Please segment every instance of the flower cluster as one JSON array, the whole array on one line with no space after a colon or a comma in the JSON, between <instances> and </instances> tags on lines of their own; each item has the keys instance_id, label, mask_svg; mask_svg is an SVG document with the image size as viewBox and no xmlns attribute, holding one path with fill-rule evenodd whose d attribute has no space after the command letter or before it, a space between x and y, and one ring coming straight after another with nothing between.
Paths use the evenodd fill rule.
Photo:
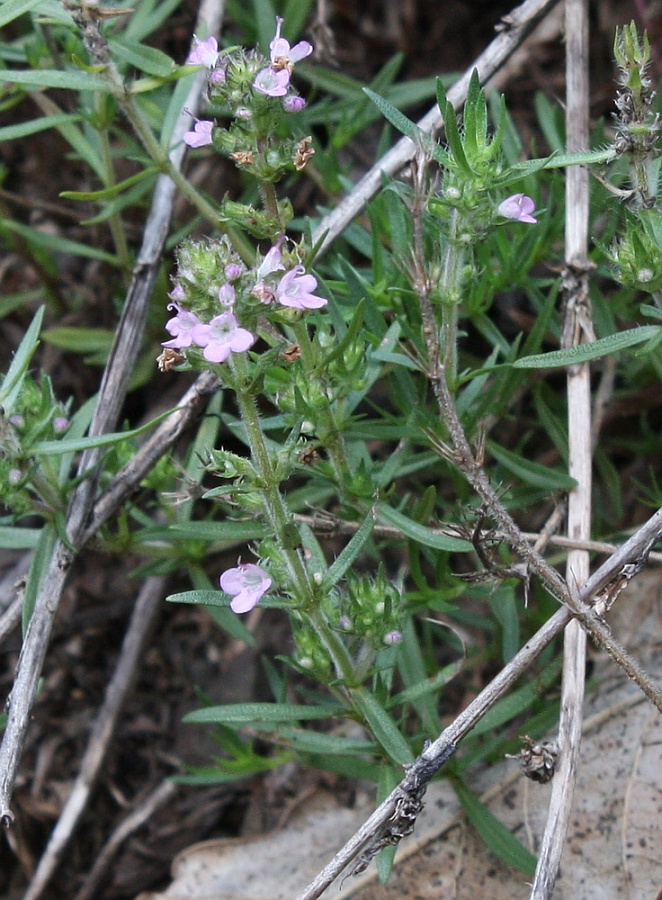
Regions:
<instances>
[{"instance_id":1,"label":"flower cluster","mask_svg":"<svg viewBox=\"0 0 662 900\"><path fill-rule=\"evenodd\" d=\"M194 37L194 46L186 60L187 64L203 66L209 70L208 79L210 99L215 104L228 104L235 119L227 130L217 129L217 149L230 155L242 166L249 167L255 162L257 129L261 129L266 119L274 113L273 98L277 99L280 112L292 113L302 110L306 104L291 85L291 76L295 63L309 56L314 50L308 41L301 41L292 46L281 35L283 19L278 17L276 35L270 43L270 60L256 53L247 54L242 49L220 53L215 37L200 40ZM193 129L185 133L183 141L195 149L214 143L215 124L212 120L197 120ZM265 130L265 135L273 131L272 122Z\"/></svg>"},{"instance_id":2,"label":"flower cluster","mask_svg":"<svg viewBox=\"0 0 662 900\"><path fill-rule=\"evenodd\" d=\"M281 248L286 237L281 237L266 255L256 270L257 280L250 292L265 304L275 303L288 307L298 309L317 309L327 305L327 300L312 293L317 287L317 281L314 276L306 273L304 266L299 264L286 272ZM278 272L284 272L275 279L273 275Z\"/></svg>"},{"instance_id":3,"label":"flower cluster","mask_svg":"<svg viewBox=\"0 0 662 900\"><path fill-rule=\"evenodd\" d=\"M227 310L212 318L209 323L202 323L196 315L173 302L167 308L176 310L176 315L167 322L165 328L173 336L171 340L162 343L164 347L172 349L183 349L193 345L203 349L203 356L208 362L217 363L225 362L232 353L244 352L252 346L256 338L250 331L241 327L232 310Z\"/></svg>"},{"instance_id":4,"label":"flower cluster","mask_svg":"<svg viewBox=\"0 0 662 900\"><path fill-rule=\"evenodd\" d=\"M166 349L179 351L194 347L201 349L203 358L210 363L223 363L234 353L246 352L253 344L257 337L240 323L240 319L255 319L264 306L285 307L298 310L319 309L329 301L315 294L318 280L299 263L284 257L283 246L287 239L282 235L256 266L249 270L238 260L225 241L203 244L185 243L178 250L178 277L170 298L168 309L176 311L164 326L172 338L162 343Z\"/></svg>"}]
</instances>

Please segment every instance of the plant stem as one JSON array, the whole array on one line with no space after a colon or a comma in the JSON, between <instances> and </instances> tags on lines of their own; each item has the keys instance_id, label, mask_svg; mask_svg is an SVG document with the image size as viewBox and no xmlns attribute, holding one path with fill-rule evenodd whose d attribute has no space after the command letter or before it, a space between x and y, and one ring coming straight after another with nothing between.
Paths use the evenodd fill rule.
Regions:
<instances>
[{"instance_id":1,"label":"plant stem","mask_svg":"<svg viewBox=\"0 0 662 900\"><path fill-rule=\"evenodd\" d=\"M458 241L459 225L459 214L457 209L453 209L451 213L448 236L443 258L440 285L442 308L443 363L447 381L452 393L455 392L457 380L457 343L458 307L461 294L461 277L464 252Z\"/></svg>"},{"instance_id":2,"label":"plant stem","mask_svg":"<svg viewBox=\"0 0 662 900\"><path fill-rule=\"evenodd\" d=\"M273 220L278 223L278 228L280 234L284 231L283 224L280 217L280 213L274 184L270 182L261 182L259 186L261 195L266 213Z\"/></svg>"},{"instance_id":3,"label":"plant stem","mask_svg":"<svg viewBox=\"0 0 662 900\"><path fill-rule=\"evenodd\" d=\"M354 682L352 661L343 643L328 625L319 609L315 588L297 547L292 546L293 519L279 490L273 464L266 445L254 398L244 387L248 376L248 369L245 358L240 354L232 354L230 359L235 378L235 391L241 418L245 428L254 467L261 482L260 486L263 499L264 511L286 563L295 598L301 606L299 613L312 627L322 642L334 666L336 676L344 685L350 685Z\"/></svg>"},{"instance_id":4,"label":"plant stem","mask_svg":"<svg viewBox=\"0 0 662 900\"><path fill-rule=\"evenodd\" d=\"M337 483L340 489L347 484L352 475L347 456L345 442L335 414L333 403L330 399L328 407L319 411L326 419L326 432L323 436L322 442L328 453ZM301 361L310 379L315 379L322 390L326 387L319 375L315 358L315 350L310 339L307 326L303 320L293 324L293 330L301 352Z\"/></svg>"}]
</instances>

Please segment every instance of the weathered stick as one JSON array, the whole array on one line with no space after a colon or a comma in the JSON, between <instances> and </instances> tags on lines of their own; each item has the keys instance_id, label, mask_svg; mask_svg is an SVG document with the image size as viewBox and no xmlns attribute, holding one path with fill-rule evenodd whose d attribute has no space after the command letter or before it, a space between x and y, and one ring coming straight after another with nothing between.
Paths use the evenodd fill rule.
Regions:
<instances>
[{"instance_id":1,"label":"weathered stick","mask_svg":"<svg viewBox=\"0 0 662 900\"><path fill-rule=\"evenodd\" d=\"M298 896L296 900L316 900L344 869L361 854L369 850L371 842L383 834L414 785L420 796L423 777L431 778L452 754L457 745L492 707L517 681L527 670L542 651L571 621L572 615L566 607L561 607L548 621L520 650L493 680L413 763L403 780L341 849L308 887ZM584 605L596 599L606 587L622 578L627 580L643 568L650 548L662 537L662 507L593 574L577 593L579 599Z\"/></svg>"},{"instance_id":2,"label":"weathered stick","mask_svg":"<svg viewBox=\"0 0 662 900\"><path fill-rule=\"evenodd\" d=\"M498 35L452 87L448 90L448 98L455 108L461 107L465 101L472 72L476 69L482 84L487 84L504 65L532 31L557 4L559 0L527 0L502 19L502 29ZM414 158L417 148L409 138L403 137L361 179L347 197L343 199L333 211L322 220L313 233L312 239L313 245L320 241L319 254L324 253L352 220L359 214L366 204L382 187L384 175L393 175ZM417 124L422 131L433 134L441 128L443 123L439 108L436 104Z\"/></svg>"},{"instance_id":3,"label":"weathered stick","mask_svg":"<svg viewBox=\"0 0 662 900\"><path fill-rule=\"evenodd\" d=\"M582 731L587 633L576 620L569 623L565 630L558 744L559 756L530 900L549 900L554 889L571 814ZM589 264L588 256L589 189L588 170L574 165L566 171L566 218L564 294L565 309L561 346L572 347L594 339L588 289ZM592 443L590 365L586 364L568 367L567 379L569 473L578 485L569 493L567 532L572 538L587 539L591 534ZM566 0L566 128L568 153L587 150L589 139L588 31L588 10L585 0ZM590 557L585 550L571 550L567 558L566 581L570 588L585 583L589 575Z\"/></svg>"},{"instance_id":4,"label":"weathered stick","mask_svg":"<svg viewBox=\"0 0 662 900\"><path fill-rule=\"evenodd\" d=\"M95 481L93 474L100 451L95 449L83 454L78 470L81 481L73 495L68 514L67 543L58 539L36 603L20 654L15 681L8 703L8 718L0 750L0 822L12 822L10 803L18 766L24 745L31 711L53 624L69 569L86 536L87 520L94 501ZM112 431L116 425L140 348L149 303L170 221L176 190L169 176L160 176L157 181L153 203L146 223L144 237L111 353L103 376L96 410L89 433L94 436ZM218 32L224 9L224 0L203 0L200 15L210 33ZM170 159L175 168L181 167L186 149L180 137L191 126L192 116L182 116L175 131ZM205 75L202 70L195 80L187 101L188 109L196 110Z\"/></svg>"}]
</instances>

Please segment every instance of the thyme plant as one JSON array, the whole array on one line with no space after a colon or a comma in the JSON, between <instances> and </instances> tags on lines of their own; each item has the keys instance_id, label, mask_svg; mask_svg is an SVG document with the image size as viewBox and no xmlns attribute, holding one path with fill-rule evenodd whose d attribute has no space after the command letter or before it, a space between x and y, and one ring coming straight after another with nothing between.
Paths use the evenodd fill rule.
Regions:
<instances>
[{"instance_id":1,"label":"thyme plant","mask_svg":"<svg viewBox=\"0 0 662 900\"><path fill-rule=\"evenodd\" d=\"M340 106L308 105L299 64L315 60L312 43L286 39L287 22L277 16L267 54L198 37L184 67L144 49L137 28L130 40L109 40L91 4L73 11L83 42L68 19L54 23L88 60L67 73L66 86L94 95L72 119L49 107L48 125L62 129L105 186L97 192L68 192L67 198L103 205L115 249L112 261L126 276L133 262L122 234L121 199L159 172L169 175L196 209L209 236L189 233L176 246L169 286L163 278L152 318L166 321L158 365L163 377L189 372L211 374L219 387L184 462L182 484L174 484L174 466L155 468L146 486L160 498L154 519L127 502L118 530L127 547L150 556L148 571L187 571L194 589L172 594L170 601L204 604L229 635L253 641L241 617L261 608L283 610L291 625L292 653L265 668L275 702L206 707L187 715L190 723L214 723L223 754L215 764L182 779L197 783L250 775L296 754L313 765L375 779L383 796L441 728L439 695L459 669L464 626L482 627L489 654L506 663L556 600L568 601L569 589L514 523L541 507L551 515L555 497L574 487L562 466L565 444L562 403L545 376L550 369L640 348L626 379L659 377L660 301L659 123L649 80L649 43L628 25L616 36L615 55L621 73L613 140L592 152L527 160L503 98L487 97L475 72L460 116L454 112L440 79L433 87L446 129L443 143L420 131L382 91L365 90L352 110L380 114L416 144L410 179L388 182L336 254L323 257L290 198L296 177L334 180L338 164L314 136L331 120L350 136L352 117ZM49 379L34 380L29 369L41 323L39 312L3 381L0 473L5 489L4 540L19 540L25 515L38 515L46 524L35 545L40 566L57 538L71 541L65 512L78 483L70 472L75 453L113 444L96 476L102 489L129 465L140 429L84 438L91 411L56 399ZM546 341L559 338L558 279L543 267L558 253L561 168L578 164L595 167L598 202L610 221L594 252L602 274L624 287L616 305L595 293L598 340L582 347L544 353ZM182 137L190 149L231 159L241 176L242 196L211 198L183 178L165 150L184 95L178 84L200 69L205 70L207 110ZM478 728L470 750L447 770L459 785L470 762L512 749L514 735L494 736ZM499 328L490 313L505 294L523 296L533 317L525 335ZM531 733L551 722L533 687L522 685L513 704L495 707L491 720L500 725L517 713L541 714ZM135 179L117 182L110 149L119 134L143 167ZM241 729L248 725L274 745L274 756L258 754ZM143 67L143 77L127 91L123 69L113 56ZM237 557L210 581L208 557L222 552ZM539 683L549 686L559 670L549 653ZM543 126L548 136L558 131L556 113L547 107ZM597 455L604 483L614 484L608 458ZM111 123L119 110L133 128L130 136ZM550 448L552 464L533 459L541 443ZM25 72L8 71L7 83L30 84ZM600 634L605 634L584 609L572 609ZM45 569L35 570L31 597L36 596ZM106 163L97 166L92 129ZM636 308L642 290L654 303ZM353 735L336 724L359 723ZM155 91L153 106L141 97Z\"/></svg>"}]
</instances>

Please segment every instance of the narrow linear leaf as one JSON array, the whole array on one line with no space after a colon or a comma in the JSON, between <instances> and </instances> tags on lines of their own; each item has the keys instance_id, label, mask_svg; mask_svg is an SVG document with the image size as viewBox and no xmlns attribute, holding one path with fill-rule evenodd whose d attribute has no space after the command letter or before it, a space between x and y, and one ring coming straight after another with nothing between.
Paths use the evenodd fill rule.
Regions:
<instances>
[{"instance_id":1,"label":"narrow linear leaf","mask_svg":"<svg viewBox=\"0 0 662 900\"><path fill-rule=\"evenodd\" d=\"M549 157L517 162L511 168L527 175L542 168L547 169L563 168L573 165L580 165L603 164L612 161L616 154L612 147L603 150L587 151L575 153L554 153Z\"/></svg>"},{"instance_id":2,"label":"narrow linear leaf","mask_svg":"<svg viewBox=\"0 0 662 900\"><path fill-rule=\"evenodd\" d=\"M199 589L173 594L166 597L166 602L175 602L202 605L217 608L229 608L231 600L225 593L219 591ZM281 600L267 596L260 600L260 607L265 608L291 608L292 604L285 600Z\"/></svg>"},{"instance_id":3,"label":"narrow linear leaf","mask_svg":"<svg viewBox=\"0 0 662 900\"><path fill-rule=\"evenodd\" d=\"M64 438L59 440L38 442L32 448L32 453L46 455L58 455L70 452L80 452L91 448L111 445L137 436L151 429L172 414L173 410L169 410L142 426L138 428L122 432L115 432L101 435L70 439Z\"/></svg>"},{"instance_id":4,"label":"narrow linear leaf","mask_svg":"<svg viewBox=\"0 0 662 900\"><path fill-rule=\"evenodd\" d=\"M294 704L280 703L246 703L215 706L193 711L185 716L182 721L189 723L218 723L251 724L258 722L291 722L307 720L326 719L336 716L342 711L339 707L317 706L302 706Z\"/></svg>"},{"instance_id":5,"label":"narrow linear leaf","mask_svg":"<svg viewBox=\"0 0 662 900\"><path fill-rule=\"evenodd\" d=\"M383 523L396 528L402 532L404 536L430 547L450 552L469 552L472 548L470 542L433 531L433 530L414 521L403 514L386 505L380 505L377 514L377 519Z\"/></svg>"},{"instance_id":6,"label":"narrow linear leaf","mask_svg":"<svg viewBox=\"0 0 662 900\"><path fill-rule=\"evenodd\" d=\"M509 472L525 483L551 491L560 491L571 490L578 484L573 478L561 471L556 471L545 466L523 458L517 454L489 441L488 446L491 455Z\"/></svg>"},{"instance_id":7,"label":"narrow linear leaf","mask_svg":"<svg viewBox=\"0 0 662 900\"><path fill-rule=\"evenodd\" d=\"M128 40L124 38L114 37L109 42L110 46L119 59L121 59L142 72L157 77L167 77L171 75L175 67L174 61L166 54L152 47L146 46L136 41Z\"/></svg>"},{"instance_id":8,"label":"narrow linear leaf","mask_svg":"<svg viewBox=\"0 0 662 900\"><path fill-rule=\"evenodd\" d=\"M35 548L41 534L41 529L4 526L0 526L0 549L19 550L31 550Z\"/></svg>"},{"instance_id":9,"label":"narrow linear leaf","mask_svg":"<svg viewBox=\"0 0 662 900\"><path fill-rule=\"evenodd\" d=\"M4 412L7 416L11 411L24 374L27 370L31 359L39 343L38 338L45 310L43 306L36 313L17 350L0 388L0 405L4 408Z\"/></svg>"},{"instance_id":10,"label":"narrow linear leaf","mask_svg":"<svg viewBox=\"0 0 662 900\"><path fill-rule=\"evenodd\" d=\"M57 537L57 530L55 524L47 523L41 530L34 550L34 554L27 578L23 600L22 615L22 624L23 636L26 632L34 609L36 600L50 564Z\"/></svg>"},{"instance_id":11,"label":"narrow linear leaf","mask_svg":"<svg viewBox=\"0 0 662 900\"><path fill-rule=\"evenodd\" d=\"M80 353L105 352L109 350L115 337L115 332L110 329L71 327L56 327L47 329L42 333L42 337L45 342L58 348Z\"/></svg>"},{"instance_id":12,"label":"narrow linear leaf","mask_svg":"<svg viewBox=\"0 0 662 900\"><path fill-rule=\"evenodd\" d=\"M2 222L2 229L6 229L17 233L29 243L39 247L51 253L62 253L99 260L115 267L121 266L121 261L114 255L91 246L55 235L43 232L38 229L5 218Z\"/></svg>"},{"instance_id":13,"label":"narrow linear leaf","mask_svg":"<svg viewBox=\"0 0 662 900\"><path fill-rule=\"evenodd\" d=\"M411 748L399 730L395 722L389 714L372 694L364 690L357 690L352 695L356 706L363 715L376 740L392 760L399 765L406 765L412 763L414 758Z\"/></svg>"},{"instance_id":14,"label":"narrow linear leaf","mask_svg":"<svg viewBox=\"0 0 662 900\"><path fill-rule=\"evenodd\" d=\"M659 326L649 325L614 334L591 343L522 358L511 364L516 368L553 368L579 364L603 357L615 353L644 342L656 336L659 332Z\"/></svg>"},{"instance_id":15,"label":"narrow linear leaf","mask_svg":"<svg viewBox=\"0 0 662 900\"><path fill-rule=\"evenodd\" d=\"M109 87L105 80L97 74L80 71L42 70L2 70L2 80L5 82L41 88L56 88L74 90L90 90L105 93L109 92Z\"/></svg>"},{"instance_id":16,"label":"narrow linear leaf","mask_svg":"<svg viewBox=\"0 0 662 900\"><path fill-rule=\"evenodd\" d=\"M39 3L42 0L4 0L0 14L0 28L27 12Z\"/></svg>"},{"instance_id":17,"label":"narrow linear leaf","mask_svg":"<svg viewBox=\"0 0 662 900\"><path fill-rule=\"evenodd\" d=\"M450 664L439 670L435 675L409 687L389 699L388 704L389 709L398 707L406 703L414 703L418 700L435 692L455 678L462 667L463 663L461 660Z\"/></svg>"},{"instance_id":18,"label":"narrow linear leaf","mask_svg":"<svg viewBox=\"0 0 662 900\"><path fill-rule=\"evenodd\" d=\"M168 526L145 529L137 534L137 540L145 541L165 540L169 541L180 540L194 540L228 542L235 542L255 540L265 536L267 532L265 526L258 522L229 520L222 522L194 522L174 524Z\"/></svg>"},{"instance_id":19,"label":"narrow linear leaf","mask_svg":"<svg viewBox=\"0 0 662 900\"><path fill-rule=\"evenodd\" d=\"M371 741L347 738L340 736L308 730L297 729L289 726L274 726L266 724L262 727L256 726L261 732L275 731L277 727L278 738L290 742L291 746L299 752L319 754L330 754L344 756L351 756L358 754L375 753L375 743Z\"/></svg>"},{"instance_id":20,"label":"narrow linear leaf","mask_svg":"<svg viewBox=\"0 0 662 900\"><path fill-rule=\"evenodd\" d=\"M111 187L95 191L62 191L59 196L68 199L72 199L80 201L92 201L110 199L143 180L147 177L158 172L158 167L149 167Z\"/></svg>"},{"instance_id":21,"label":"narrow linear leaf","mask_svg":"<svg viewBox=\"0 0 662 900\"><path fill-rule=\"evenodd\" d=\"M453 786L464 809L471 823L476 829L489 849L508 865L512 866L531 878L535 874L536 864L536 859L517 839L501 821L495 817L473 792L460 782L454 781Z\"/></svg>"},{"instance_id":22,"label":"narrow linear leaf","mask_svg":"<svg viewBox=\"0 0 662 900\"><path fill-rule=\"evenodd\" d=\"M386 119L399 131L407 137L415 144L430 152L437 161L442 162L443 150L436 143L434 139L389 102L378 94L368 88L363 88L364 93L372 100Z\"/></svg>"},{"instance_id":23,"label":"narrow linear leaf","mask_svg":"<svg viewBox=\"0 0 662 900\"><path fill-rule=\"evenodd\" d=\"M63 114L59 115L47 116L39 119L0 128L0 141L6 141L26 137L44 130L62 125L62 124L80 121L82 117L77 114Z\"/></svg>"},{"instance_id":24,"label":"narrow linear leaf","mask_svg":"<svg viewBox=\"0 0 662 900\"><path fill-rule=\"evenodd\" d=\"M339 581L353 564L370 537L374 526L374 516L371 509L358 530L326 572L323 584L323 590L327 591Z\"/></svg>"}]
</instances>

